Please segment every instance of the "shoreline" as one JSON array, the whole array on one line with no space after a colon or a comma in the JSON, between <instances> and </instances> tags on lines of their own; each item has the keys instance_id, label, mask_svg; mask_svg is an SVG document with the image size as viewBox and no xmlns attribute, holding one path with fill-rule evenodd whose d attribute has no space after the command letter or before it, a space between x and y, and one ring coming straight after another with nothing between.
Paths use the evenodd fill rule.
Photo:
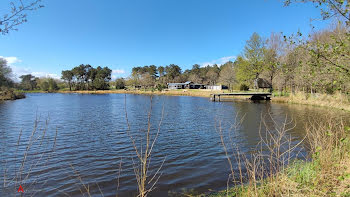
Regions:
<instances>
[{"instance_id":1,"label":"shoreline","mask_svg":"<svg viewBox=\"0 0 350 197\"><path fill-rule=\"evenodd\" d=\"M349 111L350 113L350 98L348 98L344 95L340 94L326 95L328 94L315 94L313 95L305 93L300 92L293 94L287 96L272 96L270 102L277 103L293 104L314 106L319 107L323 107L340 110ZM227 93L230 91L224 90L219 91L207 90L194 90L170 90L164 91L124 90L97 90L95 91L91 90L69 91L65 90L61 90L56 92L36 91L21 91L21 93L51 93L74 94L124 94L147 95L174 96L186 96L195 97L210 98L211 94L220 93ZM225 100L228 101L233 101L235 100L240 101L245 100L249 100L249 97L245 96L235 96ZM233 91L236 92L242 92L240 91ZM225 102L224 98L222 102Z\"/></svg>"},{"instance_id":2,"label":"shoreline","mask_svg":"<svg viewBox=\"0 0 350 197\"><path fill-rule=\"evenodd\" d=\"M280 103L295 104L315 106L322 107L326 107L334 109L349 111L350 113L350 100L344 97L344 95L338 94L331 95L321 94L310 95L305 93L298 93L288 96L272 96L270 101L276 103ZM210 98L211 94L220 93L225 93L229 91L225 90L218 91L206 90L177 90L159 91L155 91L129 90L105 90L89 91L86 90L82 91L59 91L56 93L62 93L67 94L71 93L84 94L126 94L149 95L174 96L186 96L197 97ZM229 99L232 100L247 100L250 98L246 96L236 96ZM48 93L46 92L39 92L42 93Z\"/></svg>"},{"instance_id":3,"label":"shoreline","mask_svg":"<svg viewBox=\"0 0 350 197\"><path fill-rule=\"evenodd\" d=\"M0 91L0 101L14 100L23 99L26 97L24 93L22 92L20 92L12 90L8 90L4 91Z\"/></svg>"},{"instance_id":4,"label":"shoreline","mask_svg":"<svg viewBox=\"0 0 350 197\"><path fill-rule=\"evenodd\" d=\"M186 91L182 90L182 91L177 90L161 91L152 91L132 90L98 90L94 91L88 90L84 90L82 91L59 91L56 93L62 93L67 94L71 93L86 94L128 94L147 95L153 95L172 96L186 96L199 97L203 97L210 98L210 94L217 93L221 93L224 91Z\"/></svg>"}]
</instances>

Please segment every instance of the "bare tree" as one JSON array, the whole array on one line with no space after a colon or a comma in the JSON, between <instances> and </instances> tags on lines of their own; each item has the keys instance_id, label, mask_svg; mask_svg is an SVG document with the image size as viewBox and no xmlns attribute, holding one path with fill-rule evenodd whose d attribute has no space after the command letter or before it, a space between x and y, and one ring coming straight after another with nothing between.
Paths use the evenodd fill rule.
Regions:
<instances>
[{"instance_id":1,"label":"bare tree","mask_svg":"<svg viewBox=\"0 0 350 197\"><path fill-rule=\"evenodd\" d=\"M40 4L42 0L14 0L10 2L10 13L6 13L1 16L0 17L0 33L4 35L9 33L12 30L18 30L17 26L26 22L27 22L27 13L38 9L44 7L42 4Z\"/></svg>"},{"instance_id":2,"label":"bare tree","mask_svg":"<svg viewBox=\"0 0 350 197\"><path fill-rule=\"evenodd\" d=\"M146 131L142 131L139 133L140 135L133 136L129 122L128 115L126 107L126 95L125 97L125 114L128 130L127 128L127 133L131 140L133 148L134 148L136 156L136 162L133 158L133 164L134 172L136 177L138 188L138 197L146 197L154 190L157 183L162 174L160 171L165 161L165 157L161 164L156 168L152 170L150 167L152 152L159 135L161 125L163 120L164 114L164 104L162 110L161 118L158 125L158 128L154 133L151 127L152 107L153 107L152 100L152 95L150 98L150 107L147 116L147 127Z\"/></svg>"},{"instance_id":3,"label":"bare tree","mask_svg":"<svg viewBox=\"0 0 350 197\"><path fill-rule=\"evenodd\" d=\"M284 2L285 6L287 6L294 2L299 3L308 3L310 2L314 4L316 8L320 8L321 14L323 20L329 19L333 17L337 17L339 19L343 21L348 25L350 25L350 5L348 0L285 0Z\"/></svg>"}]
</instances>

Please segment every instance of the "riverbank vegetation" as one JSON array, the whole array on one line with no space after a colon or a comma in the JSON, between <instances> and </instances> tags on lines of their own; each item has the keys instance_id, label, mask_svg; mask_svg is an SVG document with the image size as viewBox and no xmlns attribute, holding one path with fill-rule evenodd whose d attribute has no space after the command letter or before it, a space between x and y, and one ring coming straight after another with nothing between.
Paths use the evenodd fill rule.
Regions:
<instances>
[{"instance_id":1,"label":"riverbank vegetation","mask_svg":"<svg viewBox=\"0 0 350 197\"><path fill-rule=\"evenodd\" d=\"M0 58L0 101L3 100L13 100L18 99L25 98L25 95L15 90L14 89L14 83L12 79L11 78L12 71L10 67L7 64L6 60Z\"/></svg>"},{"instance_id":2,"label":"riverbank vegetation","mask_svg":"<svg viewBox=\"0 0 350 197\"><path fill-rule=\"evenodd\" d=\"M266 129L264 136L260 130L261 143L250 155L240 154L239 148L234 145L231 140L223 140L230 139L230 131L226 134L219 128L222 144L231 170L226 190L208 196L344 196L350 196L350 129L340 117L328 117L324 119L317 118L310 120L306 128L306 135L304 141L304 147L309 153L303 160L294 159L298 157L298 144L292 145L286 131L289 129L286 123L278 126L274 120L275 130L269 130L264 123ZM279 90L280 94L289 94L292 101L305 100L311 99L311 103L320 103L328 105L331 101L337 100L339 106L349 102L350 37L349 30L350 19L349 14L350 1L325 1L310 1L317 7L321 7L321 14L324 20L336 16L339 20L333 27L310 35L308 39L301 39L301 33L296 37L283 38L287 41L282 45L288 52L276 53L272 51L268 52L274 54L268 70L271 76L277 74L276 78L271 77L271 83ZM254 54L251 59L244 55L238 58L238 67L256 77L264 72L264 61L260 54L264 54L264 50L256 50L261 48L261 43L258 35L253 35L245 49L245 54ZM237 161L238 167L232 168L232 160ZM316 93L323 93L317 98L311 97ZM286 5L299 1L285 1ZM247 169L243 174L241 169ZM286 144L288 148L283 148ZM262 148L267 146L267 150ZM278 44L274 46L282 46Z\"/></svg>"},{"instance_id":3,"label":"riverbank vegetation","mask_svg":"<svg viewBox=\"0 0 350 197\"><path fill-rule=\"evenodd\" d=\"M291 139L287 132L292 128L285 122L273 131L268 129L265 133L260 130L261 141L255 150L249 155L241 154L238 147L230 141L228 135L230 131L226 132L219 130L223 147L225 151L230 168L231 173L228 178L227 189L217 193L202 195L200 196L309 196L350 196L350 127L346 126L340 117L328 117L325 119L313 119L306 127L306 135L303 141L304 147L299 144L291 144ZM302 160L296 158L303 158L299 155L302 147L310 153ZM238 163L238 167L231 164L234 162Z\"/></svg>"}]
</instances>

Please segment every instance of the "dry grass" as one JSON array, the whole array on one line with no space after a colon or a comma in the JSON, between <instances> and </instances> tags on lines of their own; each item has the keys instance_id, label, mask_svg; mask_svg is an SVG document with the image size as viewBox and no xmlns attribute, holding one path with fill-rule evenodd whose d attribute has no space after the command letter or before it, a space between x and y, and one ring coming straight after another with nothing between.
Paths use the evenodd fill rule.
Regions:
<instances>
[{"instance_id":1,"label":"dry grass","mask_svg":"<svg viewBox=\"0 0 350 197\"><path fill-rule=\"evenodd\" d=\"M288 95L290 96L282 97L273 97L271 101L278 102L293 103L298 104L302 104L318 106L329 107L336 109L338 109L350 111L350 102L349 97L345 95L340 93L336 93L332 95L324 94L313 94L313 95L301 92L297 92L299 93Z\"/></svg>"}]
</instances>

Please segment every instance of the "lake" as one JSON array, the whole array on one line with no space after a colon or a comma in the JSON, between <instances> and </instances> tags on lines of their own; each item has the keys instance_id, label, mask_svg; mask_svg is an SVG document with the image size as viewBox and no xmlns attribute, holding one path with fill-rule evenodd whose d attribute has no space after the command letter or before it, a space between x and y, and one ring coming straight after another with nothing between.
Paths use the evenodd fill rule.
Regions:
<instances>
[{"instance_id":1,"label":"lake","mask_svg":"<svg viewBox=\"0 0 350 197\"><path fill-rule=\"evenodd\" d=\"M49 94L31 93L25 99L0 103L0 185L0 196L15 195L20 183L27 194L38 196L81 196L81 190L89 185L90 193L94 196L100 196L101 191L105 196L137 196L137 184L133 168L133 162L137 162L131 139L128 134L128 127L126 119L125 106L130 127L130 135L136 137L147 130L147 114L150 108L150 97L141 95L105 94L100 95L86 94ZM151 196L168 196L179 195L183 192L201 193L225 188L230 170L220 140L218 129L220 124L223 131L229 130L235 120L244 117L242 124L232 131L232 139L242 153L248 153L255 148L260 140L259 129L261 118L269 113L277 123L282 123L286 118L296 124L295 128L288 132L294 144L298 143L304 136L304 126L310 118L324 116L330 110L325 108L296 105L279 104L266 101L257 102L245 101L223 102L212 102L207 98L176 96L154 96L152 100L151 129L152 133L157 132L161 120L160 131L152 153L150 168L154 171L164 163L160 171L162 174ZM267 117L267 124L272 124L272 120ZM305 155L305 151L301 150L301 155ZM333 113L345 114L340 112Z\"/></svg>"}]
</instances>

